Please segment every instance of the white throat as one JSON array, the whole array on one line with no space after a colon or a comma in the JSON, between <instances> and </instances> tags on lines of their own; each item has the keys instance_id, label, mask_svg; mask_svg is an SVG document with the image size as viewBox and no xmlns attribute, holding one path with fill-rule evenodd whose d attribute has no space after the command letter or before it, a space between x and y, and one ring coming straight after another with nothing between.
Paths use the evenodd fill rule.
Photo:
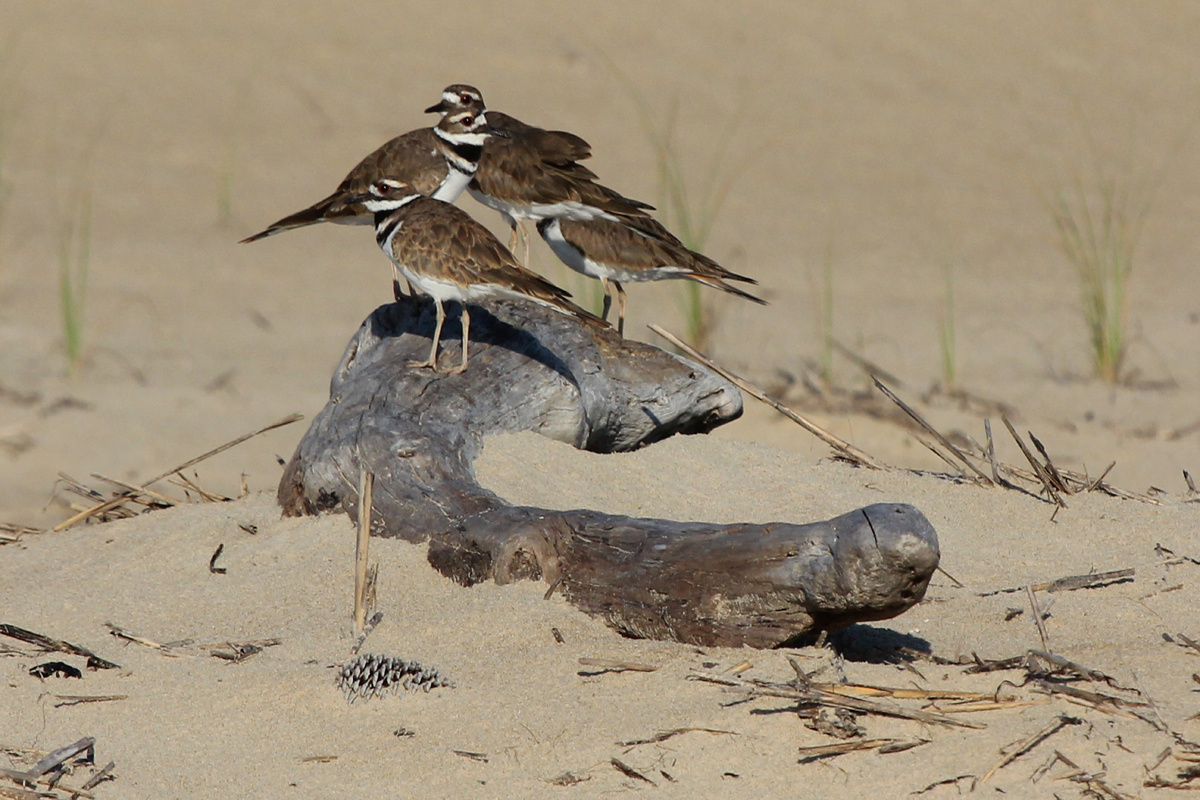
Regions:
<instances>
[{"instance_id":1,"label":"white throat","mask_svg":"<svg viewBox=\"0 0 1200 800\"><path fill-rule=\"evenodd\" d=\"M450 133L438 128L434 128L435 134L443 140L453 145L470 145L482 147L486 142L490 134L479 132Z\"/></svg>"},{"instance_id":2,"label":"white throat","mask_svg":"<svg viewBox=\"0 0 1200 800\"><path fill-rule=\"evenodd\" d=\"M474 172L465 172L455 167L451 167L446 177L431 196L436 199L451 203L455 202L470 183L474 176Z\"/></svg>"}]
</instances>

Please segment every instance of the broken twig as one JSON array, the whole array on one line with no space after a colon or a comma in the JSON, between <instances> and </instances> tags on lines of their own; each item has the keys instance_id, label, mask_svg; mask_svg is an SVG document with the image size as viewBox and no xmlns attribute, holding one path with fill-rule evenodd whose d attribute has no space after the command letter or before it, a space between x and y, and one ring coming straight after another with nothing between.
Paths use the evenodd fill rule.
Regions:
<instances>
[{"instance_id":1,"label":"broken twig","mask_svg":"<svg viewBox=\"0 0 1200 800\"><path fill-rule=\"evenodd\" d=\"M608 659L580 657L578 661L579 665L599 668L603 671L621 672L625 671L648 672L658 671L659 666L633 662L627 662Z\"/></svg>"},{"instance_id":2,"label":"broken twig","mask_svg":"<svg viewBox=\"0 0 1200 800\"><path fill-rule=\"evenodd\" d=\"M85 648L64 641L58 640L9 624L0 624L0 635L11 637L39 647L48 652L65 652L87 658L89 668L102 669L111 669L120 668L118 664L105 660Z\"/></svg>"},{"instance_id":3,"label":"broken twig","mask_svg":"<svg viewBox=\"0 0 1200 800\"><path fill-rule=\"evenodd\" d=\"M886 465L849 443L830 433L786 406L770 397L760 389L742 378L720 366L692 347L657 325L650 324L649 329L734 384L739 388L756 399L770 406L830 446L843 458L857 465L873 469L884 470L889 469Z\"/></svg>"},{"instance_id":4,"label":"broken twig","mask_svg":"<svg viewBox=\"0 0 1200 800\"><path fill-rule=\"evenodd\" d=\"M1022 741L974 784L977 785L985 783L998 771L1030 751L1039 744L1066 726L1082 724L1083 720L1079 718L1060 715L1051 724Z\"/></svg>"},{"instance_id":5,"label":"broken twig","mask_svg":"<svg viewBox=\"0 0 1200 800\"><path fill-rule=\"evenodd\" d=\"M366 592L368 565L368 552L371 526L374 474L365 468L361 470L359 489L358 522L358 534L356 543L355 560L354 624L356 635L364 635L366 619Z\"/></svg>"},{"instance_id":6,"label":"broken twig","mask_svg":"<svg viewBox=\"0 0 1200 800\"><path fill-rule=\"evenodd\" d=\"M872 381L879 390L907 414L923 429L936 438L939 443L953 454L955 458L973 472L984 485L992 485L993 481L973 464L963 453L944 436L934 428L913 409L896 395L877 378L872 375Z\"/></svg>"}]
</instances>

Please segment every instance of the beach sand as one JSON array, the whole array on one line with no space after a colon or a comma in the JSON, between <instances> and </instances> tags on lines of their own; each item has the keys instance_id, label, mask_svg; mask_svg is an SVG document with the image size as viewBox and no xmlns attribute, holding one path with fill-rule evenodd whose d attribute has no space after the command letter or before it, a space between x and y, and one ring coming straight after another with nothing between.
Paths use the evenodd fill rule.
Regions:
<instances>
[{"instance_id":1,"label":"beach sand","mask_svg":"<svg viewBox=\"0 0 1200 800\"><path fill-rule=\"evenodd\" d=\"M1200 504L1188 503L1183 470L1200 471L1200 239L1200 147L1194 136L1200 75L1200 10L1187 3L738 3L481 4L51 3L12 1L0 17L0 521L46 529L72 514L55 485L60 472L108 492L93 473L136 483L295 411L311 419L327 400L329 375L360 321L390 297L390 268L365 228L318 226L243 246L236 241L325 196L360 158L392 135L430 123L420 112L452 81L478 84L490 105L534 124L577 132L594 145L589 165L619 192L665 206L643 113L671 138L693 198L728 187L704 250L728 268L757 277L767 308L706 292L714 326L708 353L886 463L905 468L945 470L887 405L851 393L870 388L864 369L839 350L823 383L824 334L896 378L892 386L943 432L982 441L990 417L1002 462L1024 465L999 416L1038 436L1057 465L1087 473L1139 494L1157 486L1159 505L1086 493L1059 510L1029 495L903 472L868 472L831 461L827 446L750 398L743 418L708 436L672 439L637 453L599 457L530 434L490 439L476 467L482 483L515 503L714 522L821 520L873 501L912 502L937 527L946 575L937 575L924 602L899 618L848 629L829 647L757 652L625 639L534 583L456 587L427 566L423 546L377 539L379 625L364 648L439 669L455 686L348 705L333 684L334 667L351 657L354 529L344 516L280 520L273 489L307 422L263 434L188 470L205 489L241 500L188 504L123 521L27 535L0 548L0 621L90 648L121 667L38 681L27 670L48 660L85 661L0 637L0 746L47 751L93 735L98 763L117 762L95 797L594 797L630 789L689 797L909 795L941 780L987 774L1009 746L1065 715L1079 718L977 788L1020 797L1077 796L1097 785L1066 780L1063 761L1031 780L1055 749L1111 788L1137 798L1168 793L1144 787L1148 773L1173 780L1199 733L1195 651L1198 564L1155 549L1200 559ZM801 765L797 748L838 741L807 727L786 698L742 698L692 676L752 664L739 678L782 683L795 678L789 655L823 681L985 692L1033 704L955 715L985 728L946 727L875 716L859 717L868 737L931 740L904 753L861 752ZM1128 349L1121 384L1094 379L1076 275L1059 248L1045 197L1113 175L1143 218L1128 293ZM1045 647L1141 693L1140 718L1109 714L1020 686L1024 670L969 674L959 658L1001 659ZM645 324L684 331L679 285L630 285L628 335L661 345ZM69 369L60 312L62 267L87 247L81 362ZM1063 576L1134 568L1134 580L1094 589L1038 594L1048 640L1043 644L1023 587ZM535 241L532 265L588 302L594 290ZM957 397L948 395L938 332L953 295ZM233 664L199 646L269 639L280 643ZM106 621L159 643L193 640L170 654L110 637ZM580 657L654 664L656 672L601 672ZM58 706L65 695L124 695L122 700ZM503 235L496 215L465 197L460 204ZM679 728L704 728L650 744L620 745ZM1079 686L1132 699L1139 695L1092 680ZM956 797L970 778L919 796ZM0 766L27 768L16 751L3 751ZM902 646L926 656L892 664ZM656 785L617 770L614 758Z\"/></svg>"}]
</instances>

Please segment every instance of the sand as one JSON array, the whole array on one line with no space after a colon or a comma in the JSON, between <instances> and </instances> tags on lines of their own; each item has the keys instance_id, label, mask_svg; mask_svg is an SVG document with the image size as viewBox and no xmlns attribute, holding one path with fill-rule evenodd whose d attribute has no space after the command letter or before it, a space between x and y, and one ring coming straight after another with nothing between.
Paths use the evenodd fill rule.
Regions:
<instances>
[{"instance_id":1,"label":"sand","mask_svg":"<svg viewBox=\"0 0 1200 800\"><path fill-rule=\"evenodd\" d=\"M826 275L832 280L834 337L900 379L899 390L941 429L982 439L982 420L997 409L920 396L945 378L937 334L952 272L958 386L975 398L1008 405L1019 429L1037 432L1058 464L1096 475L1115 460L1110 482L1134 491L1162 488L1161 507L1088 494L1060 512L1025 496L898 473L870 474L829 462L826 447L760 405L713 436L668 441L640 453L599 458L529 436L490 441L478 465L481 481L513 501L684 519L809 521L882 499L914 503L938 528L945 567L923 604L894 621L861 626L850 641L911 645L942 657L1008 658L1041 643L1021 594L978 594L1095 570L1136 568L1134 582L1050 596L1047 630L1053 650L1144 691L1169 729L1195 741L1194 653L1161 638L1195 631L1195 564L1163 566L1154 545L1197 557L1197 505L1182 503L1184 469L1200 472L1200 241L1200 150L1193 134L1200 67L1200 10L1187 3L834 3L565 4L449 2L426 5L126 2L113 6L11 1L0 22L0 521L47 527L70 513L52 494L59 471L101 487L91 472L137 482L292 411L311 416L325 403L330 371L361 319L389 297L389 268L364 229L323 226L240 247L237 240L325 195L360 157L391 135L429 122L420 112L451 81L475 82L496 109L587 137L605 183L660 205L653 148L639 118L636 92L660 126L675 118L675 149L698 196L724 130L732 131L718 179L733 178L704 250L730 268L759 278L767 309L715 296L712 354L882 460L905 467L940 468L908 428L800 390L818 379ZM352 529L343 517L280 521L270 495L305 423L263 435L196 467L204 488L246 498L32 537L0 548L0 621L85 645L122 667L43 683L27 674L44 656L1 653L0 744L46 750L95 735L98 760L119 765L96 796L595 796L629 788L693 797L795 794L901 796L957 774L984 775L1001 748L1070 713L1085 718L987 781L1014 796L1077 796L1084 784L1028 780L1054 748L1130 796L1152 796L1143 771L1173 739L1145 722L1054 703L968 715L986 730L948 729L867 717L868 735L933 740L904 754L860 753L800 766L796 747L829 742L774 699L741 703L689 674L753 662L744 679L791 680L790 653L811 669L830 664L830 651L744 652L625 640L534 584L457 588L434 574L418 545L377 541L383 621L368 646L443 670L456 688L348 706L333 686L331 666L349 657ZM1093 379L1075 279L1038 193L1108 170L1149 200L1129 289L1129 347L1122 385ZM62 229L80 203L91 208L82 362L68 369L59 309ZM966 675L962 667L915 662L918 674L848 653L849 681L991 692L1019 672ZM237 665L192 649L177 659L109 637L104 621L159 641L282 640ZM645 323L683 329L677 286L631 286L629 334L655 342ZM581 656L658 664L658 672L588 675ZM534 266L581 296L591 291L535 243ZM630 749L616 744L682 726L735 732L687 734ZM127 694L127 700L55 708L54 694ZM863 388L863 370L835 355L834 386ZM658 789L612 768L614 756L656 782ZM500 231L496 216L466 198L461 205ZM226 575L210 574L207 560L221 542ZM547 783L569 771L588 780L568 788ZM1019 464L1016 447L1000 439L1001 458ZM1156 772L1171 778L1181 765L1172 757ZM956 795L950 784L921 796Z\"/></svg>"},{"instance_id":2,"label":"sand","mask_svg":"<svg viewBox=\"0 0 1200 800\"><path fill-rule=\"evenodd\" d=\"M100 797L186 796L369 795L480 797L591 796L649 785L616 772L609 759L618 758L675 795L696 797L781 796L797 783L835 798L870 790L896 797L959 774L982 775L999 760L999 747L1036 732L1062 713L1088 721L1059 735L1053 746L1121 791L1139 793L1143 770L1173 740L1143 721L1110 717L1010 685L1019 672L966 675L963 667L914 662L912 672L880 661L884 651L907 646L944 658L1006 658L1042 646L1030 610L1006 622L1007 609L1028 607L1024 593L979 594L1091 571L1135 568L1135 581L1097 589L1041 595L1052 650L1142 691L1171 730L1195 739L1194 652L1161 638L1190 630L1198 597L1195 563L1163 567L1156 543L1185 554L1194 543L1195 507L1151 507L1094 495L1078 498L1051 523L1049 507L1021 495L905 475L867 472L748 444L700 438L674 440L632 455L600 457L525 434L489 440L478 467L482 482L512 500L565 508L603 504L621 513L713 520L813 519L877 500L905 499L921 507L939 529L946 569L963 588L938 575L923 603L897 620L855 627L842 670L851 683L995 693L1038 704L959 716L987 727L968 730L877 718L863 720L870 736L932 740L909 753L846 755L834 762L798 765L796 748L834 741L803 726L785 700L767 698L745 703L689 676L752 664L740 677L783 682L793 677L786 655L834 680L830 651L812 647L770 652L627 640L532 583L462 589L434 573L418 545L377 539L370 550L379 565L378 608L386 615L364 648L436 667L456 686L348 705L333 684L333 667L350 657L354 531L345 517L280 520L271 497L258 494L230 504L181 507L125 521L36 537L4 550L6 581L0 596L7 620L93 649L122 668L39 682L25 672L38 659L14 655L0 661L6 686L5 743L49 749L86 734L97 737L97 759L117 761L119 778ZM189 639L199 644L279 638L281 643L235 665L185 646L178 658L109 637L106 621L161 643ZM988 781L1016 796L1044 796L1028 777L1051 751L1046 747ZM604 658L654 665L658 671L594 674L579 658ZM731 733L691 732L661 743L629 747L619 744L679 728L707 728ZM125 700L58 708L56 695L127 695ZM549 783L568 772L586 781L570 790ZM224 575L209 572L209 558L219 543ZM453 751L485 754L486 763Z\"/></svg>"}]
</instances>

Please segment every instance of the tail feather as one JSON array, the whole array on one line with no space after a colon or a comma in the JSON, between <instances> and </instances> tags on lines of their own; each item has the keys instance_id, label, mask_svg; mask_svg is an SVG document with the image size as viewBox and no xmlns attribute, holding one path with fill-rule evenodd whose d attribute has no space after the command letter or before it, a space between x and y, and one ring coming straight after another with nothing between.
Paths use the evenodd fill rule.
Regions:
<instances>
[{"instance_id":1,"label":"tail feather","mask_svg":"<svg viewBox=\"0 0 1200 800\"><path fill-rule=\"evenodd\" d=\"M514 281L510 291L542 305L550 307L560 312L577 318L582 322L603 328L611 327L607 322L571 301L571 293L538 275L519 267L522 280Z\"/></svg>"},{"instance_id":2,"label":"tail feather","mask_svg":"<svg viewBox=\"0 0 1200 800\"><path fill-rule=\"evenodd\" d=\"M627 215L622 217L620 221L628 228L638 234L659 243L674 253L676 258L685 263L689 261L694 264L696 272L711 278L738 281L757 286L758 280L731 271L707 256L689 248L657 220L652 217Z\"/></svg>"},{"instance_id":3,"label":"tail feather","mask_svg":"<svg viewBox=\"0 0 1200 800\"><path fill-rule=\"evenodd\" d=\"M605 320L570 301L563 299L560 303L559 308L580 320L580 321L598 328L611 328L611 325Z\"/></svg>"},{"instance_id":4,"label":"tail feather","mask_svg":"<svg viewBox=\"0 0 1200 800\"><path fill-rule=\"evenodd\" d=\"M762 299L728 283L722 277L711 276L698 273L690 273L685 276L690 279L711 287L720 289L724 291L738 296L761 305L768 305L767 301Z\"/></svg>"},{"instance_id":5,"label":"tail feather","mask_svg":"<svg viewBox=\"0 0 1200 800\"><path fill-rule=\"evenodd\" d=\"M698 252L689 250L690 255L711 271L713 277L725 280L731 280L745 283L755 285L759 283L756 279L733 272L722 266L710 258Z\"/></svg>"},{"instance_id":6,"label":"tail feather","mask_svg":"<svg viewBox=\"0 0 1200 800\"><path fill-rule=\"evenodd\" d=\"M341 202L341 196L336 193L311 206L278 220L262 231L240 241L239 243L248 243L260 240L276 234L302 227L324 222L359 216L358 210Z\"/></svg>"}]
</instances>

